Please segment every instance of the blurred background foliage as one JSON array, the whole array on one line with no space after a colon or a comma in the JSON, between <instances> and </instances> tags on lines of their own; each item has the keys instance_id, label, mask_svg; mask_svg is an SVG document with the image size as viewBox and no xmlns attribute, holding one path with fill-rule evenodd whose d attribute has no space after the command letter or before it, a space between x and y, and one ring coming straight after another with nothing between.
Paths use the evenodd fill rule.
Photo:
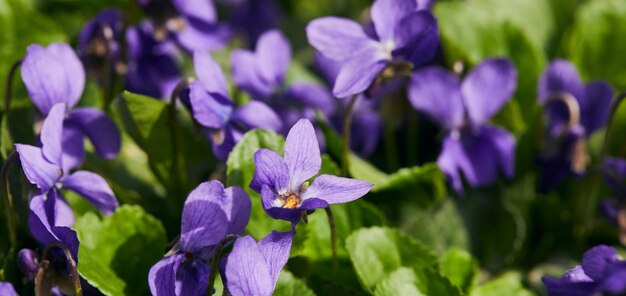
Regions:
<instances>
[{"instance_id":1,"label":"blurred background foliage","mask_svg":"<svg viewBox=\"0 0 626 296\"><path fill-rule=\"evenodd\" d=\"M397 295L411 292L416 287L431 294L512 295L542 294L541 275L557 276L574 265L584 250L599 243L617 245L617 230L599 217L598 201L610 193L595 174L566 182L548 194L538 194L535 161L543 133L541 112L536 99L537 79L549 61L560 56L574 62L585 81L606 78L619 93L626 89L626 0L439 0L432 9L438 19L442 43L441 63L449 68L460 59L468 70L488 56L508 56L517 64L519 82L514 98L493 121L509 129L518 140L515 178L457 196L446 189L445 178L435 165L440 136L432 122L420 117L418 130L408 130L401 124L417 114L397 99L389 112L382 112L387 124L398 122L399 128L387 135L393 137L391 146L383 143L368 161L353 155L350 170L353 176L376 184L374 191L359 202L333 207L339 239L339 268L332 270L328 224L322 212L311 216L307 225L299 225L290 262L279 283L276 294L356 294ZM116 98L109 110L124 133L121 155L111 161L101 160L89 149L85 168L106 177L124 208L111 217L101 217L82 199L67 195L79 217L76 227L81 240L80 275L109 294L143 294L147 292L146 276L129 274L119 260L145 254L144 261L131 263L139 270L144 270L166 251L166 242L174 240L179 231L180 212L187 192L206 178L226 178L227 184L240 186L250 193L254 211L247 231L258 239L271 230L289 226L268 218L260 208L259 196L247 187L253 173L252 153L261 146L281 151L283 138L267 131L250 131L236 147L224 166L211 157L210 147L185 110L178 110L175 115L182 128L176 138L170 133L167 103L125 92ZM116 7L124 12L127 23L136 23L144 16L133 0L0 0L0 89L6 90L7 74L13 63L22 58L29 43L68 42L73 45L83 24L105 8ZM304 26L312 19L330 14L365 20L371 0L277 0L281 13L280 26L291 42L295 56L287 80L319 80L311 66L312 48L307 44ZM13 87L10 117L2 116L0 144L3 159L8 155L14 142L33 143L33 123L37 118L17 75ZM618 109L609 147L610 155L626 157L626 106ZM327 144L323 172L338 173L341 140L329 126L323 127ZM103 107L103 92L93 83L88 84L80 104ZM604 130L590 139L592 164L597 166ZM25 232L27 206L24 200L16 199L22 228ZM180 142L177 158L182 163L172 172L173 152L167 143ZM4 251L4 277L18 276ZM230 47L214 56L228 69ZM0 250L8 250L4 224L0 238ZM189 57L183 57L184 72L193 75ZM95 260L85 258L98 251L109 255ZM406 144L411 138L417 139L417 147ZM97 228L103 236L90 237ZM422 265L429 268L415 268L416 260ZM135 240L143 243L129 248Z\"/></svg>"}]
</instances>

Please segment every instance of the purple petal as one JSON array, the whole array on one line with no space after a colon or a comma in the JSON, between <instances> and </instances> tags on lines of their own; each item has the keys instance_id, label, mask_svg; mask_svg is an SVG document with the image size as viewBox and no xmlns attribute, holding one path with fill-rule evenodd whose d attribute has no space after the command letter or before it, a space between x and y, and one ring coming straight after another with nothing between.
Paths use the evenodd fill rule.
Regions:
<instances>
[{"instance_id":1,"label":"purple petal","mask_svg":"<svg viewBox=\"0 0 626 296\"><path fill-rule=\"evenodd\" d=\"M190 85L190 102L192 107L194 119L204 127L216 129L223 129L227 122L228 122L233 111L233 105L226 97L222 97L218 94L212 94L206 91L204 87L196 81Z\"/></svg>"},{"instance_id":2,"label":"purple petal","mask_svg":"<svg viewBox=\"0 0 626 296\"><path fill-rule=\"evenodd\" d=\"M596 81L588 84L585 88L585 96L579 100L580 104L582 125L584 126L588 135L590 135L597 130L606 124L609 117L610 110L612 105L612 100L614 92L610 85L603 81Z\"/></svg>"},{"instance_id":3,"label":"purple petal","mask_svg":"<svg viewBox=\"0 0 626 296\"><path fill-rule=\"evenodd\" d=\"M224 138L221 144L216 143L213 139L213 131L206 129L205 131L208 137L212 142L212 151L215 156L221 161L226 162L227 158L234 147L244 135L230 124L228 124L223 130Z\"/></svg>"},{"instance_id":4,"label":"purple petal","mask_svg":"<svg viewBox=\"0 0 626 296\"><path fill-rule=\"evenodd\" d=\"M307 25L306 30L309 43L326 57L338 61L344 61L360 54L362 50L377 46L378 42L367 36L362 27L357 23L348 19L336 17L322 17L312 21Z\"/></svg>"},{"instance_id":5,"label":"purple petal","mask_svg":"<svg viewBox=\"0 0 626 296\"><path fill-rule=\"evenodd\" d=\"M612 295L623 295L624 292L626 292L626 261L621 261L609 265L606 270L606 276L598 287L597 291L605 293L609 293Z\"/></svg>"},{"instance_id":6,"label":"purple petal","mask_svg":"<svg viewBox=\"0 0 626 296\"><path fill-rule=\"evenodd\" d=\"M273 109L263 102L253 100L236 109L233 114L233 120L244 125L246 129L251 129L258 128L270 130L277 132L280 132L283 128L283 123L280 117L275 113Z\"/></svg>"},{"instance_id":7,"label":"purple petal","mask_svg":"<svg viewBox=\"0 0 626 296\"><path fill-rule=\"evenodd\" d=\"M222 206L227 216L229 223L227 233L230 234L239 234L243 232L250 218L251 206L251 202L247 193L242 189L238 187L227 187L225 191L226 202Z\"/></svg>"},{"instance_id":8,"label":"purple petal","mask_svg":"<svg viewBox=\"0 0 626 296\"><path fill-rule=\"evenodd\" d=\"M288 134L286 139L284 151L284 159L289 171L289 183L288 188L293 192L298 192L302 183L317 174L321 168L321 158L320 151L314 128L311 122L307 119L300 119L291 129Z\"/></svg>"},{"instance_id":9,"label":"purple petal","mask_svg":"<svg viewBox=\"0 0 626 296\"><path fill-rule=\"evenodd\" d=\"M58 211L57 204L58 198L56 195L56 190L51 190L49 196L39 195L35 196L30 202L30 212L28 222L30 231L40 244L44 246L57 242L65 244L73 255L74 260L77 260L78 246L79 242L76 233L68 227L62 226L56 226L56 212Z\"/></svg>"},{"instance_id":10,"label":"purple petal","mask_svg":"<svg viewBox=\"0 0 626 296\"><path fill-rule=\"evenodd\" d=\"M26 278L32 281L35 277L39 269L38 261L37 258L37 254L33 250L29 249L21 249L17 255L17 263L18 267L22 273L26 276ZM5 294L0 293L1 295Z\"/></svg>"},{"instance_id":11,"label":"purple petal","mask_svg":"<svg viewBox=\"0 0 626 296\"><path fill-rule=\"evenodd\" d=\"M150 268L148 281L151 293L155 296L167 296L176 295L176 287L175 283L176 277L176 271L178 266L183 259L184 255L182 254L175 254L171 256L163 258Z\"/></svg>"},{"instance_id":12,"label":"purple petal","mask_svg":"<svg viewBox=\"0 0 626 296\"><path fill-rule=\"evenodd\" d=\"M81 127L74 123L70 121L65 121L63 131L63 160L62 158L63 170L65 172L69 172L70 170L79 166L83 163L85 158L84 141L85 136L83 132Z\"/></svg>"},{"instance_id":13,"label":"purple petal","mask_svg":"<svg viewBox=\"0 0 626 296\"><path fill-rule=\"evenodd\" d=\"M439 44L439 33L436 18L429 12L423 10L418 12L414 12L402 19L396 28L395 37L395 48L393 51L393 56L405 59L412 62L414 66L419 66L431 60L436 55Z\"/></svg>"},{"instance_id":14,"label":"purple petal","mask_svg":"<svg viewBox=\"0 0 626 296\"><path fill-rule=\"evenodd\" d=\"M604 277L606 273L607 266L611 263L617 261L617 254L615 249L608 246L601 245L593 248L585 252L583 256L582 263L582 267L585 274L595 281L601 281Z\"/></svg>"},{"instance_id":15,"label":"purple petal","mask_svg":"<svg viewBox=\"0 0 626 296\"><path fill-rule=\"evenodd\" d=\"M272 231L260 241L259 240L258 246L269 267L269 272L274 286L278 278L280 273L289 259L292 243L292 239L295 234L295 231L287 232Z\"/></svg>"},{"instance_id":16,"label":"purple petal","mask_svg":"<svg viewBox=\"0 0 626 296\"><path fill-rule=\"evenodd\" d=\"M499 111L501 107L509 101L515 90L517 83L517 75L514 64L510 60L502 58L495 58L485 60L471 71L462 83L461 90L464 100L464 104L470 119L476 124L481 124L489 120L493 115Z\"/></svg>"},{"instance_id":17,"label":"purple petal","mask_svg":"<svg viewBox=\"0 0 626 296\"><path fill-rule=\"evenodd\" d=\"M538 88L538 95L540 103L545 103L550 97L552 95L559 92L566 92L572 95L579 100L581 99L584 94L584 88L578 72L574 66L569 61L558 59L551 62L540 78Z\"/></svg>"},{"instance_id":18,"label":"purple petal","mask_svg":"<svg viewBox=\"0 0 626 296\"><path fill-rule=\"evenodd\" d=\"M185 202L182 215L181 232L180 240L179 244L181 249L186 252L195 252L206 247L216 245L227 234L229 219L218 201L226 199L223 185L218 181L210 181L202 183L191 192Z\"/></svg>"},{"instance_id":19,"label":"purple petal","mask_svg":"<svg viewBox=\"0 0 626 296\"><path fill-rule=\"evenodd\" d=\"M111 118L107 114L100 110L95 108L83 107L85 108L77 108L71 111L67 120L81 127L82 131L91 141L98 155L104 158L110 159L115 157L119 152L121 145L121 136L117 127Z\"/></svg>"},{"instance_id":20,"label":"purple petal","mask_svg":"<svg viewBox=\"0 0 626 296\"><path fill-rule=\"evenodd\" d=\"M232 37L232 30L227 26L220 23L208 23L191 19L187 19L188 22L186 27L175 34L176 39L181 46L189 52L200 50L205 51L216 51L222 49L229 41Z\"/></svg>"},{"instance_id":21,"label":"purple petal","mask_svg":"<svg viewBox=\"0 0 626 296\"><path fill-rule=\"evenodd\" d=\"M618 196L622 196L622 194L626 194L626 192L622 193L626 188L624 188L623 183L624 179L626 179L626 160L618 158L611 157L607 157L607 158L602 165L602 171L604 175L605 180L614 193L614 194Z\"/></svg>"},{"instance_id":22,"label":"purple petal","mask_svg":"<svg viewBox=\"0 0 626 296\"><path fill-rule=\"evenodd\" d=\"M274 281L270 274L271 270L255 240L251 236L246 236L236 240L228 258L225 269L225 275L227 279L227 287L232 295L251 295L268 296L272 294L274 287Z\"/></svg>"},{"instance_id":23,"label":"purple petal","mask_svg":"<svg viewBox=\"0 0 626 296\"><path fill-rule=\"evenodd\" d=\"M542 280L546 288L547 292L549 296L586 296L593 295L595 289L598 284L591 282L571 282L566 280L543 277Z\"/></svg>"},{"instance_id":24,"label":"purple petal","mask_svg":"<svg viewBox=\"0 0 626 296\"><path fill-rule=\"evenodd\" d=\"M181 15L183 15L188 18L192 18L206 22L214 22L217 20L217 16L215 7L213 1L195 0L172 0L171 2Z\"/></svg>"},{"instance_id":25,"label":"purple petal","mask_svg":"<svg viewBox=\"0 0 626 296\"><path fill-rule=\"evenodd\" d=\"M55 189L49 192L49 196L55 196L56 200L55 201L55 210L54 214L55 220L54 226L59 226L72 227L75 223L75 219L73 210L69 204L62 195L60 191Z\"/></svg>"},{"instance_id":26,"label":"purple petal","mask_svg":"<svg viewBox=\"0 0 626 296\"><path fill-rule=\"evenodd\" d=\"M243 90L251 94L254 99L263 100L267 99L272 93L274 85L268 81L264 81L258 70L258 62L254 54L248 50L235 49L231 55L231 73L234 84Z\"/></svg>"},{"instance_id":27,"label":"purple petal","mask_svg":"<svg viewBox=\"0 0 626 296\"><path fill-rule=\"evenodd\" d=\"M460 172L462 172L470 185L474 187L487 185L496 180L498 168L502 169L507 176L512 176L514 167L514 153L515 143L513 137L503 130L493 127L486 127L476 131L471 134L462 134L459 136L448 135L444 141L442 151L437 161L438 164L444 173L450 178L453 188L459 192L462 192L462 182Z\"/></svg>"},{"instance_id":28,"label":"purple petal","mask_svg":"<svg viewBox=\"0 0 626 296\"><path fill-rule=\"evenodd\" d=\"M257 192L261 192L262 187L265 186L269 187L274 193L285 193L289 185L290 175L287 174L291 171L283 158L275 152L269 149L261 148L255 152L254 156L255 170L254 176L251 182L250 187Z\"/></svg>"},{"instance_id":29,"label":"purple petal","mask_svg":"<svg viewBox=\"0 0 626 296\"><path fill-rule=\"evenodd\" d=\"M55 103L65 103L70 107L74 106L80 98L83 91L85 80L85 73L82 65L72 48L66 44L58 43L54 43L45 48L40 45L34 44L29 46L21 67L21 75L32 101L43 114L47 114Z\"/></svg>"},{"instance_id":30,"label":"purple petal","mask_svg":"<svg viewBox=\"0 0 626 296\"><path fill-rule=\"evenodd\" d=\"M298 223L301 217L302 210L298 209L291 209L274 206L274 201L276 198L276 193L271 190L267 185L263 185L261 189L261 198L262 204L264 209L268 215L275 219L279 219L289 221L294 225ZM301 207L307 202L314 199L309 199L304 201ZM321 208L324 208L328 205L326 204Z\"/></svg>"},{"instance_id":31,"label":"purple petal","mask_svg":"<svg viewBox=\"0 0 626 296\"><path fill-rule=\"evenodd\" d=\"M566 271L561 278L567 280L571 282L593 282L593 280L586 275L583 270L581 266L577 266L574 268Z\"/></svg>"},{"instance_id":32,"label":"purple petal","mask_svg":"<svg viewBox=\"0 0 626 296\"><path fill-rule=\"evenodd\" d=\"M62 174L60 167L46 160L43 156L42 150L40 148L28 145L19 144L15 144L15 149L19 155L23 171L30 183L35 185L43 191L45 191L54 186Z\"/></svg>"},{"instance_id":33,"label":"purple petal","mask_svg":"<svg viewBox=\"0 0 626 296\"><path fill-rule=\"evenodd\" d=\"M45 158L52 163L62 167L62 157L63 155L62 142L63 124L65 117L66 108L64 103L58 103L53 106L47 116L43 123L41 132L42 152Z\"/></svg>"},{"instance_id":34,"label":"purple petal","mask_svg":"<svg viewBox=\"0 0 626 296\"><path fill-rule=\"evenodd\" d=\"M94 173L86 171L78 171L62 179L63 188L71 190L79 194L101 211L106 214L111 214L115 211L119 204L113 192L106 181L100 176Z\"/></svg>"},{"instance_id":35,"label":"purple petal","mask_svg":"<svg viewBox=\"0 0 626 296\"><path fill-rule=\"evenodd\" d=\"M10 282L0 282L0 295L9 296L19 296L15 290L13 286Z\"/></svg>"},{"instance_id":36,"label":"purple petal","mask_svg":"<svg viewBox=\"0 0 626 296\"><path fill-rule=\"evenodd\" d=\"M256 55L258 62L258 69L259 73L264 80L269 83L276 86L281 85L287 72L291 58L291 47L286 37L279 30L271 30L264 33L257 42L256 49Z\"/></svg>"},{"instance_id":37,"label":"purple petal","mask_svg":"<svg viewBox=\"0 0 626 296\"><path fill-rule=\"evenodd\" d=\"M205 295L209 278L210 270L209 266L201 260L197 260L182 262L178 267L176 271L176 280L175 285L176 295Z\"/></svg>"},{"instance_id":38,"label":"purple petal","mask_svg":"<svg viewBox=\"0 0 626 296\"><path fill-rule=\"evenodd\" d=\"M394 40L394 34L401 20L411 13L417 10L417 4L416 0L377 0L372 4L371 11L371 17L375 27L378 37L381 42L392 41ZM408 27L403 29L408 30Z\"/></svg>"},{"instance_id":39,"label":"purple petal","mask_svg":"<svg viewBox=\"0 0 626 296\"><path fill-rule=\"evenodd\" d=\"M425 113L444 127L447 128L458 128L463 122L464 114L463 99L461 93L459 80L455 75L441 68L434 67L415 72L411 80L409 88L409 99L414 108Z\"/></svg>"},{"instance_id":40,"label":"purple petal","mask_svg":"<svg viewBox=\"0 0 626 296\"><path fill-rule=\"evenodd\" d=\"M367 182L359 180L323 174L317 177L309 188L301 195L302 199L315 198L321 199L325 201L329 204L343 203L355 200L361 197L369 192L373 185Z\"/></svg>"},{"instance_id":41,"label":"purple petal","mask_svg":"<svg viewBox=\"0 0 626 296\"><path fill-rule=\"evenodd\" d=\"M388 63L387 58L377 47L370 47L370 49L362 51L362 53L343 64L335 82L333 89L333 94L339 98L344 98L364 92L373 82L376 77Z\"/></svg>"},{"instance_id":42,"label":"purple petal","mask_svg":"<svg viewBox=\"0 0 626 296\"><path fill-rule=\"evenodd\" d=\"M221 68L214 60L209 52L203 51L194 51L193 56L194 68L200 82L206 91L210 93L216 93L225 98L229 97L227 86L227 81Z\"/></svg>"},{"instance_id":43,"label":"purple petal","mask_svg":"<svg viewBox=\"0 0 626 296\"><path fill-rule=\"evenodd\" d=\"M336 101L329 90L325 87L309 83L300 82L298 83L294 83L290 85L285 94L287 100L300 103L305 106L318 109L328 116L336 110Z\"/></svg>"}]
</instances>

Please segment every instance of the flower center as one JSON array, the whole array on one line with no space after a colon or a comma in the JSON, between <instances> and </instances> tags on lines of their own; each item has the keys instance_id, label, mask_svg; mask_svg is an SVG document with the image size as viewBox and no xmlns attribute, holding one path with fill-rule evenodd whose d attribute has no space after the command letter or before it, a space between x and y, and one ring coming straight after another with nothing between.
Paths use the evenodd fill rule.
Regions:
<instances>
[{"instance_id":1,"label":"flower center","mask_svg":"<svg viewBox=\"0 0 626 296\"><path fill-rule=\"evenodd\" d=\"M291 193L287 195L278 195L274 201L274 206L284 208L288 209L292 209L296 208L300 205L302 201L299 195L294 193Z\"/></svg>"}]
</instances>

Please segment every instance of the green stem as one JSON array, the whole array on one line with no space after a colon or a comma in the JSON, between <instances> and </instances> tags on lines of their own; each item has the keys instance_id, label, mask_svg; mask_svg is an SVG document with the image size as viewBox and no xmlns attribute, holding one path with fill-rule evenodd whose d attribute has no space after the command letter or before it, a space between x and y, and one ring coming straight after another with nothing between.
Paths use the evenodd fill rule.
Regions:
<instances>
[{"instance_id":1,"label":"green stem","mask_svg":"<svg viewBox=\"0 0 626 296\"><path fill-rule=\"evenodd\" d=\"M186 79L182 79L177 85L173 91L170 98L170 112L169 123L171 135L172 164L170 173L170 177L172 180L172 191L176 194L180 193L181 185L181 180L179 174L180 170L179 163L179 156L178 129L179 129L177 117L177 101L179 97L181 92L190 84L190 80Z\"/></svg>"},{"instance_id":2,"label":"green stem","mask_svg":"<svg viewBox=\"0 0 626 296\"><path fill-rule=\"evenodd\" d=\"M338 265L337 252L337 240L336 227L332 211L329 204L329 206L325 208L325 211L327 215L330 231L331 240L332 262L333 266L333 270L336 270Z\"/></svg>"},{"instance_id":3,"label":"green stem","mask_svg":"<svg viewBox=\"0 0 626 296\"><path fill-rule=\"evenodd\" d=\"M69 249L65 245L61 243L56 242L46 246L45 250L44 250L42 258L45 260L48 256L50 250L54 248L58 248L62 250L70 267L71 275L71 280L73 285L75 296L82 296L82 287L80 282L80 278L78 273L76 264Z\"/></svg>"},{"instance_id":4,"label":"green stem","mask_svg":"<svg viewBox=\"0 0 626 296\"><path fill-rule=\"evenodd\" d=\"M5 87L4 106L4 110L5 114L8 114L10 109L10 105L12 92L12 82L18 67L21 66L22 60L19 60L13 64L7 76L7 79Z\"/></svg>"},{"instance_id":5,"label":"green stem","mask_svg":"<svg viewBox=\"0 0 626 296\"><path fill-rule=\"evenodd\" d=\"M356 104L359 95L353 95L348 104L345 110L343 125L343 130L342 163L342 171L345 176L349 176L349 169L350 167L349 162L351 130L352 119L353 115L353 110Z\"/></svg>"},{"instance_id":6,"label":"green stem","mask_svg":"<svg viewBox=\"0 0 626 296\"><path fill-rule=\"evenodd\" d=\"M609 146L610 134L614 121L615 116L617 113L619 107L626 97L626 92L624 92L618 95L612 108L609 117L606 127L605 131L604 138L601 150L600 158L601 162L607 155Z\"/></svg>"},{"instance_id":7,"label":"green stem","mask_svg":"<svg viewBox=\"0 0 626 296\"><path fill-rule=\"evenodd\" d=\"M229 234L224 237L218 244L215 249L213 256L211 260L211 267L208 284L207 286L206 295L209 296L213 295L214 284L218 273L219 265L219 261L221 258L221 253L225 247L227 247L229 243L237 239L239 236L235 234Z\"/></svg>"},{"instance_id":8,"label":"green stem","mask_svg":"<svg viewBox=\"0 0 626 296\"><path fill-rule=\"evenodd\" d=\"M15 249L17 246L17 222L13 208L13 201L9 189L8 171L10 164L17 160L17 156L16 152L12 152L7 158L3 164L2 169L0 175L0 179L2 183L2 190L1 192L3 201L4 201L8 225L7 225L12 248Z\"/></svg>"}]
</instances>

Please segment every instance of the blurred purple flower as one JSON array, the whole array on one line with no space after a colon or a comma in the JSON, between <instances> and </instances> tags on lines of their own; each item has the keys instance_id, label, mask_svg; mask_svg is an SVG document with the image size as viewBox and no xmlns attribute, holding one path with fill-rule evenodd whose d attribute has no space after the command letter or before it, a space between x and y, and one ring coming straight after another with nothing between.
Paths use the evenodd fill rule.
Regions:
<instances>
[{"instance_id":1,"label":"blurred purple flower","mask_svg":"<svg viewBox=\"0 0 626 296\"><path fill-rule=\"evenodd\" d=\"M205 262L212 257L216 245L229 234L238 234L243 231L250 217L251 204L248 196L240 187L230 187L226 188L218 181L209 181L201 184L189 194L183 209L180 240L173 251L154 265L149 271L149 286L153 295L205 295L210 271L210 266Z\"/></svg>"},{"instance_id":2,"label":"blurred purple flower","mask_svg":"<svg viewBox=\"0 0 626 296\"><path fill-rule=\"evenodd\" d=\"M371 17L374 30L367 30L362 26L352 20L336 17L324 17L316 19L309 23L306 29L309 42L313 47L328 58L343 63L336 80L333 91L336 97L342 98L361 93L368 89L381 73L391 77L396 70L403 70L407 62L415 66L421 65L433 58L436 52L439 40L439 36L436 19L427 10L420 10L416 0L376 0L371 9Z\"/></svg>"},{"instance_id":3,"label":"blurred purple flower","mask_svg":"<svg viewBox=\"0 0 626 296\"><path fill-rule=\"evenodd\" d=\"M120 60L121 56L121 48L120 43L123 31L123 22L121 13L116 9L105 9L84 25L78 37L78 43L77 48L78 54L90 75L98 77L102 71L112 71Z\"/></svg>"},{"instance_id":4,"label":"blurred purple flower","mask_svg":"<svg viewBox=\"0 0 626 296\"><path fill-rule=\"evenodd\" d=\"M18 296L18 295L13 286L10 282L0 282L0 295L9 296Z\"/></svg>"},{"instance_id":5,"label":"blurred purple flower","mask_svg":"<svg viewBox=\"0 0 626 296\"><path fill-rule=\"evenodd\" d=\"M415 72L409 88L409 98L414 108L428 115L446 130L443 146L437 162L441 169L448 177L457 193L463 191L461 171L471 186L482 186L495 182L499 168L508 179L514 175L516 139L504 129L488 124L488 120L500 110L510 99L516 89L516 70L511 60L500 58L492 58L484 61L473 69L461 83L456 75L441 68L433 67Z\"/></svg>"},{"instance_id":6,"label":"blurred purple flower","mask_svg":"<svg viewBox=\"0 0 626 296\"><path fill-rule=\"evenodd\" d=\"M213 144L213 152L220 160L225 161L233 147L241 138L246 131L256 128L261 128L279 132L282 128L281 118L269 107L265 103L258 101L251 101L241 107L236 107L229 97L226 79L220 67L212 58L209 52L194 52L194 64L198 80L190 84L189 103L195 120L207 129L207 133Z\"/></svg>"},{"instance_id":7,"label":"blurred purple flower","mask_svg":"<svg viewBox=\"0 0 626 296\"><path fill-rule=\"evenodd\" d=\"M607 158L602 165L602 171L605 180L613 193L612 197L601 200L600 205L601 212L608 220L620 229L620 240L626 243L626 183L624 182L626 179L626 160L615 158Z\"/></svg>"},{"instance_id":8,"label":"blurred purple flower","mask_svg":"<svg viewBox=\"0 0 626 296\"><path fill-rule=\"evenodd\" d=\"M85 159L84 142L85 135L91 140L98 155L108 159L115 157L119 151L121 143L121 137L119 131L113 121L103 112L95 108L85 107L73 108L79 101L85 85L85 74L82 64L72 49L66 44L54 43L46 47L35 44L29 46L22 65L21 74L23 81L34 104L43 115L47 116L55 104L62 103L64 112L59 115L63 121L57 132L62 133L62 147L63 169L67 170L80 166Z\"/></svg>"},{"instance_id":9,"label":"blurred purple flower","mask_svg":"<svg viewBox=\"0 0 626 296\"><path fill-rule=\"evenodd\" d=\"M350 202L363 196L371 189L372 184L363 181L323 174L317 177L309 187L307 180L315 176L321 168L321 156L314 128L310 121L306 119L301 119L292 127L287 136L284 151L284 158L275 152L268 149L260 149L255 153L254 158L256 169L250 187L261 195L263 207L272 218L286 220L295 225L301 218L304 213L321 208L325 208L330 204Z\"/></svg>"},{"instance_id":10,"label":"blurred purple flower","mask_svg":"<svg viewBox=\"0 0 626 296\"><path fill-rule=\"evenodd\" d=\"M26 277L30 281L34 280L36 276L39 269L39 264L38 259L36 254L33 250L29 249L21 249L17 255L17 263L18 267Z\"/></svg>"},{"instance_id":11,"label":"blurred purple flower","mask_svg":"<svg viewBox=\"0 0 626 296\"><path fill-rule=\"evenodd\" d=\"M98 175L87 171L77 171L71 174L65 168L64 163L65 159L62 148L62 134L66 107L64 103L59 103L53 106L43 124L41 134L42 148L23 144L15 144L15 149L19 155L23 171L29 181L40 189L40 193L45 195L56 196L61 200L60 207L66 208L67 215L63 215L58 219L71 219L73 224L72 210L67 205L59 191L61 188L71 190L84 197L97 208L107 214L111 213L118 207L118 202L106 181Z\"/></svg>"},{"instance_id":12,"label":"blurred purple flower","mask_svg":"<svg viewBox=\"0 0 626 296\"><path fill-rule=\"evenodd\" d=\"M137 1L151 19L153 29L151 33L156 40L161 41L170 36L183 48L188 52L192 52L196 50L206 50L213 51L221 49L230 40L232 33L230 29L225 25L218 22L216 9L212 0L139 0Z\"/></svg>"},{"instance_id":13,"label":"blurred purple flower","mask_svg":"<svg viewBox=\"0 0 626 296\"><path fill-rule=\"evenodd\" d=\"M549 296L587 296L604 294L621 295L626 292L626 261L619 260L614 248L602 245L590 249L583 255L582 264L565 272L563 276L559 279L544 277L542 280L545 286Z\"/></svg>"},{"instance_id":14,"label":"blurred purple flower","mask_svg":"<svg viewBox=\"0 0 626 296\"><path fill-rule=\"evenodd\" d=\"M570 175L578 176L584 173L588 160L586 145L586 139L592 134L606 124L612 103L613 89L604 81L594 81L586 85L583 84L575 67L568 61L559 59L551 62L540 78L538 85L538 92L539 102L543 104L546 110L548 122L548 137L543 154L538 161L541 169L540 189L547 190L553 187Z\"/></svg>"},{"instance_id":15,"label":"blurred purple flower","mask_svg":"<svg viewBox=\"0 0 626 296\"><path fill-rule=\"evenodd\" d=\"M225 265L224 280L225 286L231 295L249 295L268 296L272 295L281 271L289 259L292 243L292 239L295 232L281 232L273 231L257 243L251 236L247 236L237 239L230 254L229 254Z\"/></svg>"},{"instance_id":16,"label":"blurred purple flower","mask_svg":"<svg viewBox=\"0 0 626 296\"><path fill-rule=\"evenodd\" d=\"M153 36L153 29L150 23L144 22L136 26L129 27L126 32L126 39L128 47L128 63L125 78L125 87L129 91L157 98L161 98L168 97L181 79L181 72L177 63L177 51L173 43L169 41L158 42Z\"/></svg>"},{"instance_id":17,"label":"blurred purple flower","mask_svg":"<svg viewBox=\"0 0 626 296\"><path fill-rule=\"evenodd\" d=\"M224 4L228 5L229 21L233 28L244 36L249 48L254 48L260 36L267 31L277 27L280 16L280 12L273 0L224 0Z\"/></svg>"}]
</instances>

